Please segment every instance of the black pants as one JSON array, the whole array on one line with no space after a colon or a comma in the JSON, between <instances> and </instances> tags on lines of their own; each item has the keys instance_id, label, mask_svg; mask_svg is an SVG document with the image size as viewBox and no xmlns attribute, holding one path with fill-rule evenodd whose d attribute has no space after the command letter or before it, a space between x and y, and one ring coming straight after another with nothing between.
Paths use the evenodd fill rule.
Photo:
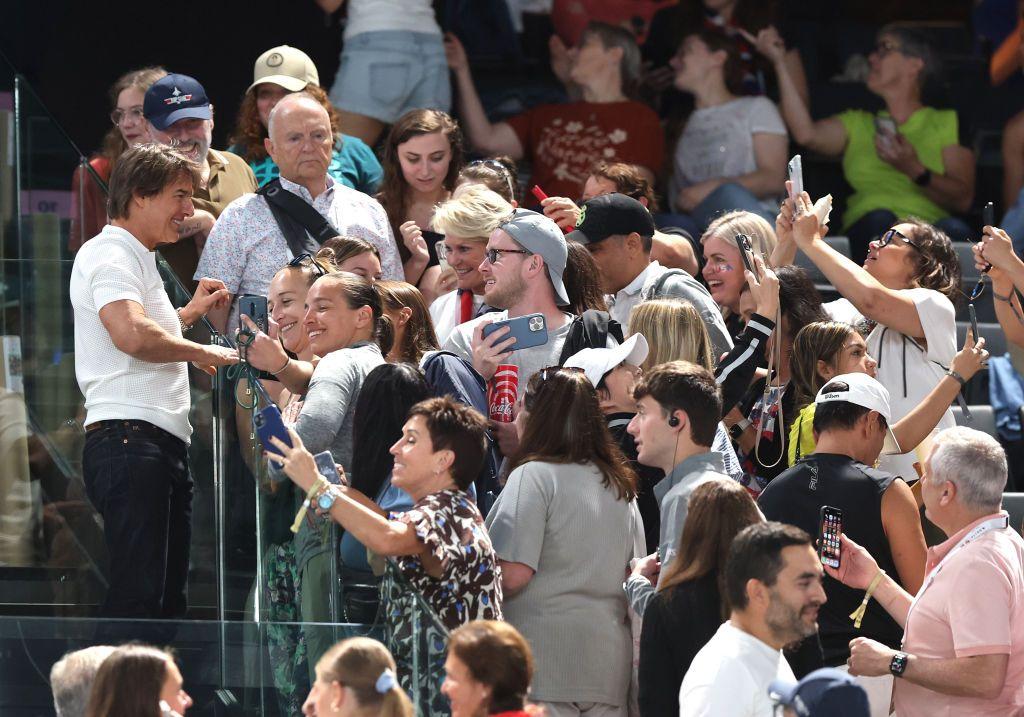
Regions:
<instances>
[{"instance_id":1,"label":"black pants","mask_svg":"<svg viewBox=\"0 0 1024 717\"><path fill-rule=\"evenodd\" d=\"M83 471L87 495L104 520L105 539L109 555L110 575L109 587L102 613L104 617L173 619L184 617L187 608L186 589L191 538L191 511L193 483L188 462L187 445L177 437L147 422L135 420L105 422L100 428L88 431L83 456Z\"/></svg>"}]
</instances>

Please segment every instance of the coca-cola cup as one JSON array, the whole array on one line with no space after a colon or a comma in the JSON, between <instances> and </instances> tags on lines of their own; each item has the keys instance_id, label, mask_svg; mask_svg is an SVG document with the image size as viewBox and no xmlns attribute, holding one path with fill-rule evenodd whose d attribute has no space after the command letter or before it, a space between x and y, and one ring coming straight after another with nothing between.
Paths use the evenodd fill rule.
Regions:
<instances>
[{"instance_id":1,"label":"coca-cola cup","mask_svg":"<svg viewBox=\"0 0 1024 717\"><path fill-rule=\"evenodd\" d=\"M488 386L488 400L489 416L491 420L496 422L511 423L513 419L513 408L518 396L518 366L510 364L499 364Z\"/></svg>"}]
</instances>

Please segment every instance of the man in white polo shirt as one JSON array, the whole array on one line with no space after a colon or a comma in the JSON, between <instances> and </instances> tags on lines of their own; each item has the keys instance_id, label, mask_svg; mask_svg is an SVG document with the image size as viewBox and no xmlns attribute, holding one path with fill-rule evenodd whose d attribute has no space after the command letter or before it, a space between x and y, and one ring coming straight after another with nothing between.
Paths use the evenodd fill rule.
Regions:
<instances>
[{"instance_id":1,"label":"man in white polo shirt","mask_svg":"<svg viewBox=\"0 0 1024 717\"><path fill-rule=\"evenodd\" d=\"M107 209L111 222L76 255L70 286L75 324L76 378L85 397L87 437L83 455L83 471L87 494L103 518L110 563L109 589L102 613L106 617L179 618L185 614L191 524L192 481L188 461L190 397L186 361L207 369L238 362L236 351L186 340L181 335L211 309L230 300L222 281L203 279L189 304L175 312L158 273L154 249L178 240L178 226L193 213L192 194L197 181L195 166L181 153L156 145L142 145L123 153L111 177Z\"/></svg>"}]
</instances>

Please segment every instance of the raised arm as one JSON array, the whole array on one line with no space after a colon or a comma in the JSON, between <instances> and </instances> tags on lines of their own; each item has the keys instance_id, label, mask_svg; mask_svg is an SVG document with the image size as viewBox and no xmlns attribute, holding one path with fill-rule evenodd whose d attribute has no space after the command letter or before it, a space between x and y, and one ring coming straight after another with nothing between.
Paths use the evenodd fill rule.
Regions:
<instances>
[{"instance_id":1,"label":"raised arm","mask_svg":"<svg viewBox=\"0 0 1024 717\"><path fill-rule=\"evenodd\" d=\"M769 26L759 32L756 37L744 32L749 41L772 62L779 85L781 112L794 140L800 145L831 156L841 154L847 144L847 133L842 123L835 117L817 121L812 120L808 107L808 95L806 87L806 79L801 71L796 71L791 53L787 52L782 38L774 27Z\"/></svg>"},{"instance_id":2,"label":"raised arm","mask_svg":"<svg viewBox=\"0 0 1024 717\"><path fill-rule=\"evenodd\" d=\"M523 158L523 148L517 136L509 124L502 122L492 124L488 119L475 88L467 56L461 42L450 32L445 39L445 48L449 66L454 71L458 93L458 105L461 121L471 145L478 151L484 154L510 156L514 161Z\"/></svg>"},{"instance_id":3,"label":"raised arm","mask_svg":"<svg viewBox=\"0 0 1024 717\"><path fill-rule=\"evenodd\" d=\"M866 317L883 325L913 338L924 338L924 333L916 305L913 300L906 292L886 287L850 259L836 251L821 238L818 220L810 210L812 203L805 191L798 201L802 204L802 212L793 223L793 235L797 245L825 275L841 295L846 298Z\"/></svg>"},{"instance_id":4,"label":"raised arm","mask_svg":"<svg viewBox=\"0 0 1024 717\"><path fill-rule=\"evenodd\" d=\"M972 248L975 255L976 267L980 270L991 264L988 274L992 282L992 291L996 316L1008 339L1019 346L1024 346L1024 311L1015 291L1024 288L1024 262L1014 253L1010 237L1001 229L994 227L985 227L982 241Z\"/></svg>"}]
</instances>

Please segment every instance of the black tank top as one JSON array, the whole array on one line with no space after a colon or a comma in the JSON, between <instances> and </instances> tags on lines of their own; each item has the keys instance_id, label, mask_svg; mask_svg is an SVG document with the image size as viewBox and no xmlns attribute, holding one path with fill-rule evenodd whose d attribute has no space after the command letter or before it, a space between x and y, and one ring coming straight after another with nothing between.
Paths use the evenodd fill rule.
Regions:
<instances>
[{"instance_id":1,"label":"black tank top","mask_svg":"<svg viewBox=\"0 0 1024 717\"><path fill-rule=\"evenodd\" d=\"M874 469L843 455L815 453L800 460L791 468L777 476L760 495L758 503L767 519L794 525L817 537L820 508L827 505L843 511L843 533L870 552L881 568L898 581L899 577L882 524L881 503L883 494L896 477L886 472ZM828 599L819 612L819 631L826 666L842 665L849 656L849 641L858 636L871 638L893 648L900 647L903 630L874 599L870 601L860 629L855 628L849 616L861 603L865 592L850 588L826 575L823 585Z\"/></svg>"}]
</instances>

